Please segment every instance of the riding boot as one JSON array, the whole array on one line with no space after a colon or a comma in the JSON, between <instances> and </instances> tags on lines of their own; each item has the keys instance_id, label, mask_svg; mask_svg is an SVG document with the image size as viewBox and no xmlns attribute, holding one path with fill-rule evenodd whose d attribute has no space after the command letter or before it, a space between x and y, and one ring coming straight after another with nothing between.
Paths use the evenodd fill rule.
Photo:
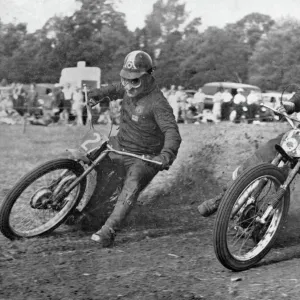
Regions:
<instances>
[{"instance_id":1,"label":"riding boot","mask_svg":"<svg viewBox=\"0 0 300 300\"><path fill-rule=\"evenodd\" d=\"M200 214L204 217L207 217L212 215L216 212L223 197L227 189L227 185L222 188L222 192L213 198L207 200L202 203L198 206L198 210Z\"/></svg>"},{"instance_id":2,"label":"riding boot","mask_svg":"<svg viewBox=\"0 0 300 300\"><path fill-rule=\"evenodd\" d=\"M125 193L121 193L112 213L100 230L93 234L91 238L93 240L103 247L110 247L113 243L116 235L115 231L119 229L122 222L130 211L133 205L134 200L138 197L134 193L130 195L131 197L124 197L122 196L127 193Z\"/></svg>"}]
</instances>

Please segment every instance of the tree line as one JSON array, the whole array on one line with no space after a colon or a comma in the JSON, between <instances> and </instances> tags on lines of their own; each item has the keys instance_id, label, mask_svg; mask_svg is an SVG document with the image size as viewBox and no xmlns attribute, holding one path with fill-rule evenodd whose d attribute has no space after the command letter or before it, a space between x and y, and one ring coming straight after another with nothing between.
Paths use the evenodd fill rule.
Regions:
<instances>
[{"instance_id":1,"label":"tree line","mask_svg":"<svg viewBox=\"0 0 300 300\"><path fill-rule=\"evenodd\" d=\"M228 81L248 83L260 86L263 90L279 90L291 83L297 83L300 73L300 21L292 19L273 20L270 16L258 13L251 13L235 23L228 23L224 28L210 27L204 30L201 17L191 19L184 2L177 0L158 0L154 3L152 11L145 19L145 26L132 32L127 27L124 13L118 11L111 0L77 0L82 6L71 16L60 17L56 16L49 19L43 27L33 33L28 33L26 24L5 24L0 21L0 79L4 78L11 82L21 82L54 83L58 81L62 69L66 67L75 67L78 61L85 60L88 66L99 66L102 71L102 83L108 83L119 80L119 70L127 53L133 50L141 49L151 54L157 66L155 74L160 85L167 87L173 84L182 85L186 88L198 88L207 82L218 81Z\"/></svg>"}]
</instances>

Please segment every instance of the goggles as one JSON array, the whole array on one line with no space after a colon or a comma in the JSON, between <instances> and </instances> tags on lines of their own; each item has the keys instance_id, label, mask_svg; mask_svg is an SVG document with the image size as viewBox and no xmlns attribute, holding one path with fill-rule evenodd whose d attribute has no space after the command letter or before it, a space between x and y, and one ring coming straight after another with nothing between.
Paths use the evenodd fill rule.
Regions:
<instances>
[{"instance_id":1,"label":"goggles","mask_svg":"<svg viewBox=\"0 0 300 300\"><path fill-rule=\"evenodd\" d=\"M124 87L128 86L130 88L136 88L140 87L142 82L140 78L128 79L121 77L121 82Z\"/></svg>"}]
</instances>

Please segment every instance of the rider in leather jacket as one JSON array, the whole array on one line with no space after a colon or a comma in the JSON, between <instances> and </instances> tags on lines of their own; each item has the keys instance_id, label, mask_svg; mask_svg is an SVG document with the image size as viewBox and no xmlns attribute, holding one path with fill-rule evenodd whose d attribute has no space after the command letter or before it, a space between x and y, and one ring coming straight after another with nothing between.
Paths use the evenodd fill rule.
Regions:
<instances>
[{"instance_id":1,"label":"rider in leather jacket","mask_svg":"<svg viewBox=\"0 0 300 300\"><path fill-rule=\"evenodd\" d=\"M112 213L100 230L93 234L92 239L104 247L112 245L115 237L115 233L129 212L136 202L140 193L160 170L168 169L175 159L181 142L178 126L173 115L173 111L168 102L158 87L152 74L154 69L151 57L146 52L140 51L133 51L126 56L123 67L120 73L121 79L121 84L112 84L106 87L99 89L94 89L88 93L89 105L91 106L95 105L105 98L113 100L118 99L123 99L121 109L119 132L111 141L115 149L122 150L146 156L161 163L161 167L144 161L137 158L125 156L113 153L110 154L110 159L124 167L125 171L125 177L124 184L114 209Z\"/></svg>"}]
</instances>

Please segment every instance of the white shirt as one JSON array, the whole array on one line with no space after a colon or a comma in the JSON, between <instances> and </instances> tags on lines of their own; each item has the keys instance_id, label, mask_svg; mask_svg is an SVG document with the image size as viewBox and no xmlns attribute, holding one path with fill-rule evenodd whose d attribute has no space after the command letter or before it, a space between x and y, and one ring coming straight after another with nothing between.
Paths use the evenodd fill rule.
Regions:
<instances>
[{"instance_id":1,"label":"white shirt","mask_svg":"<svg viewBox=\"0 0 300 300\"><path fill-rule=\"evenodd\" d=\"M203 92L198 92L194 94L193 103L195 104L200 103L204 103L205 95Z\"/></svg>"},{"instance_id":2,"label":"white shirt","mask_svg":"<svg viewBox=\"0 0 300 300\"><path fill-rule=\"evenodd\" d=\"M241 94L236 94L233 101L235 104L239 104L245 102L246 102L246 100L245 96L244 96Z\"/></svg>"},{"instance_id":3,"label":"white shirt","mask_svg":"<svg viewBox=\"0 0 300 300\"><path fill-rule=\"evenodd\" d=\"M216 92L218 93L214 94L213 99L213 103L221 103L223 99L223 96L221 92Z\"/></svg>"},{"instance_id":4,"label":"white shirt","mask_svg":"<svg viewBox=\"0 0 300 300\"><path fill-rule=\"evenodd\" d=\"M223 95L223 102L226 102L227 103L231 101L233 97L231 93L227 92L224 92Z\"/></svg>"},{"instance_id":5,"label":"white shirt","mask_svg":"<svg viewBox=\"0 0 300 300\"><path fill-rule=\"evenodd\" d=\"M247 103L250 105L256 103L258 103L258 98L257 94L253 93L250 93L247 98Z\"/></svg>"},{"instance_id":6,"label":"white shirt","mask_svg":"<svg viewBox=\"0 0 300 300\"><path fill-rule=\"evenodd\" d=\"M65 99L66 100L72 100L73 96L73 92L72 88L64 88L63 91Z\"/></svg>"},{"instance_id":7,"label":"white shirt","mask_svg":"<svg viewBox=\"0 0 300 300\"><path fill-rule=\"evenodd\" d=\"M178 90L180 91L176 91L175 96L177 100L177 102L185 102L187 97L185 93L185 92Z\"/></svg>"}]
</instances>

